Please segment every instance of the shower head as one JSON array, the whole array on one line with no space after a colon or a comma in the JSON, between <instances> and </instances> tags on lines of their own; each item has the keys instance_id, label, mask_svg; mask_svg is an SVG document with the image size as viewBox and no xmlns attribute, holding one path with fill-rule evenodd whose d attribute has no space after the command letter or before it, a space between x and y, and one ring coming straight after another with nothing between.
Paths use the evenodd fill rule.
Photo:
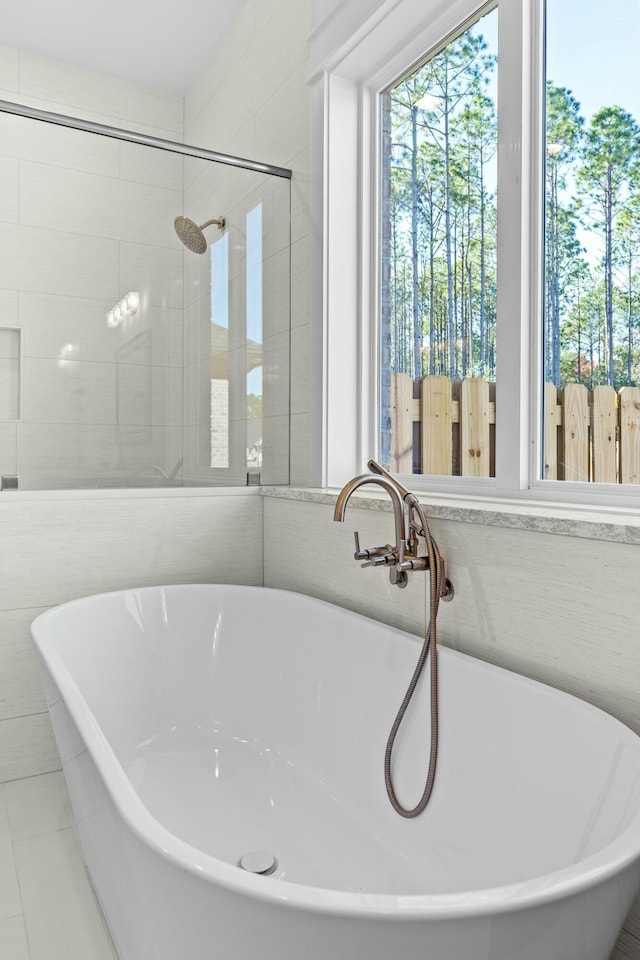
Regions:
<instances>
[{"instance_id":1,"label":"shower head","mask_svg":"<svg viewBox=\"0 0 640 960\"><path fill-rule=\"evenodd\" d=\"M221 216L207 221L198 227L190 218L179 216L174 219L174 228L179 238L185 246L192 252L199 254L203 254L207 248L207 242L203 232L206 227L214 224L221 230L225 227L225 218Z\"/></svg>"}]
</instances>

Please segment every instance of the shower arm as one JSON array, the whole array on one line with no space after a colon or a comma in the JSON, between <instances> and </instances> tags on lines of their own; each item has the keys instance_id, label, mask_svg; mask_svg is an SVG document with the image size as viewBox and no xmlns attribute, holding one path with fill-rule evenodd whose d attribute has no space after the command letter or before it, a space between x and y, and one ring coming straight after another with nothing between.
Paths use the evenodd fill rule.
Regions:
<instances>
[{"instance_id":1,"label":"shower arm","mask_svg":"<svg viewBox=\"0 0 640 960\"><path fill-rule=\"evenodd\" d=\"M225 218L221 216L221 217L211 219L207 221L200 225L200 230L203 230L207 227L211 225L215 225L222 229L225 225Z\"/></svg>"}]
</instances>

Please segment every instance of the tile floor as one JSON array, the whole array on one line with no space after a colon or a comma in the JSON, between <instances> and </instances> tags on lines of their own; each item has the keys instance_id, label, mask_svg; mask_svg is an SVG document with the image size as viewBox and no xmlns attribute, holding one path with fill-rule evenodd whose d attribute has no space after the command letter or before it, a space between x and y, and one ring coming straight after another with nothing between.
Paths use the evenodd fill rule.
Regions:
<instances>
[{"instance_id":1,"label":"tile floor","mask_svg":"<svg viewBox=\"0 0 640 960\"><path fill-rule=\"evenodd\" d=\"M118 960L86 873L73 831L73 816L62 772L56 772L0 784L0 960ZM631 932L624 930L610 960L640 960L640 941Z\"/></svg>"},{"instance_id":2,"label":"tile floor","mask_svg":"<svg viewBox=\"0 0 640 960\"><path fill-rule=\"evenodd\" d=\"M5 960L118 960L90 885L74 835L72 814L63 775L57 772L0 784L0 959Z\"/></svg>"}]
</instances>

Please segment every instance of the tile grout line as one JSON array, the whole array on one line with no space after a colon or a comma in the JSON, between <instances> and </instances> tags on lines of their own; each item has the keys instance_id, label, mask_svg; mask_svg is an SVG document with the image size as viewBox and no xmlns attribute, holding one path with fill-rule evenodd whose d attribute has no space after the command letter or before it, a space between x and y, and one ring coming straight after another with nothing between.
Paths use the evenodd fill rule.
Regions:
<instances>
[{"instance_id":1,"label":"tile grout line","mask_svg":"<svg viewBox=\"0 0 640 960\"><path fill-rule=\"evenodd\" d=\"M20 906L20 913L13 916L21 916L27 948L28 960L31 958L31 948L28 935L26 920L24 914L24 908L21 883L16 861L15 852L15 843L11 826L4 788L4 783L0 783L0 801L7 823L11 845L11 854L12 856Z\"/></svg>"}]
</instances>

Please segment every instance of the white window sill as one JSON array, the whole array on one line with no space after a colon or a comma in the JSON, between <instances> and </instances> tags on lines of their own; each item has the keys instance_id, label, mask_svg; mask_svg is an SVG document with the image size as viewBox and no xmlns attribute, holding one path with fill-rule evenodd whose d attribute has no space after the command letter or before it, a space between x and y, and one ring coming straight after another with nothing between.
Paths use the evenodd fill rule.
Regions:
<instances>
[{"instance_id":1,"label":"white window sill","mask_svg":"<svg viewBox=\"0 0 640 960\"><path fill-rule=\"evenodd\" d=\"M527 500L517 501L498 498L422 493L420 498L428 517L466 523L513 528L556 535L625 543L640 545L640 513L613 507L589 507ZM262 495L267 497L335 505L339 490L331 488L262 487ZM369 491L355 494L350 504L358 508L390 512L392 508L390 499L384 495Z\"/></svg>"}]
</instances>

